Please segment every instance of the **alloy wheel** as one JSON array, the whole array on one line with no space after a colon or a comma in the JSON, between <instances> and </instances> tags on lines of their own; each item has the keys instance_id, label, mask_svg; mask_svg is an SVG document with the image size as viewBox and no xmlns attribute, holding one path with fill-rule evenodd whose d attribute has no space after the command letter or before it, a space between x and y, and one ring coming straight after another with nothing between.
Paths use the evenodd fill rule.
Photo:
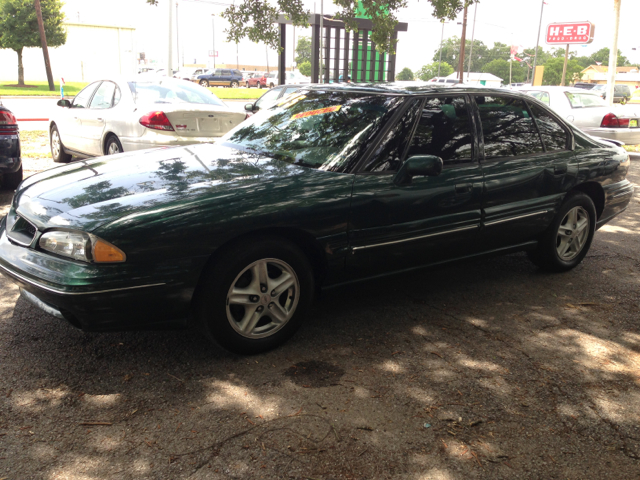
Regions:
<instances>
[{"instance_id":1,"label":"alloy wheel","mask_svg":"<svg viewBox=\"0 0 640 480\"><path fill-rule=\"evenodd\" d=\"M300 292L300 283L295 272L288 264L281 260L269 258L256 261L243 269L233 282L227 294L226 303L226 312L229 323L236 332L245 337L255 339L271 336L285 326L293 316L297 308Z\"/></svg>"},{"instance_id":2,"label":"alloy wheel","mask_svg":"<svg viewBox=\"0 0 640 480\"><path fill-rule=\"evenodd\" d=\"M583 249L589 236L590 228L590 221L588 212L582 206L576 206L568 211L558 228L556 244L557 253L559 258L566 262L573 260Z\"/></svg>"},{"instance_id":3,"label":"alloy wheel","mask_svg":"<svg viewBox=\"0 0 640 480\"><path fill-rule=\"evenodd\" d=\"M113 141L109 144L107 154L110 155L112 155L120 153L120 150L117 143L114 141Z\"/></svg>"},{"instance_id":4,"label":"alloy wheel","mask_svg":"<svg viewBox=\"0 0 640 480\"><path fill-rule=\"evenodd\" d=\"M51 144L53 152L53 157L57 159L60 155L61 147L61 143L58 131L57 130L53 130L51 138Z\"/></svg>"}]
</instances>

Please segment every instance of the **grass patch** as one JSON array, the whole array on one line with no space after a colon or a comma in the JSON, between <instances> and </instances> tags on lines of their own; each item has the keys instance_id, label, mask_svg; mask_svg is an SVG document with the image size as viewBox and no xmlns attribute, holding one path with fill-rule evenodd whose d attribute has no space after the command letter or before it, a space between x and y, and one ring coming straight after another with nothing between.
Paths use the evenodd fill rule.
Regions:
<instances>
[{"instance_id":1,"label":"grass patch","mask_svg":"<svg viewBox=\"0 0 640 480\"><path fill-rule=\"evenodd\" d=\"M640 145L624 145L625 150L635 153L640 153Z\"/></svg>"},{"instance_id":2,"label":"grass patch","mask_svg":"<svg viewBox=\"0 0 640 480\"><path fill-rule=\"evenodd\" d=\"M266 91L266 89L250 88L251 89L243 88L235 88L213 87L209 87L209 90L215 94L218 98L223 99L256 99L262 96Z\"/></svg>"},{"instance_id":3,"label":"grass patch","mask_svg":"<svg viewBox=\"0 0 640 480\"><path fill-rule=\"evenodd\" d=\"M49 90L47 82L25 82L31 87L23 87L7 86L10 85L14 85L14 82L6 81L0 83L0 96L60 96L60 87L59 83L54 83L55 89L53 92ZM67 82L64 87L64 95L74 96L88 84L87 82Z\"/></svg>"}]
</instances>

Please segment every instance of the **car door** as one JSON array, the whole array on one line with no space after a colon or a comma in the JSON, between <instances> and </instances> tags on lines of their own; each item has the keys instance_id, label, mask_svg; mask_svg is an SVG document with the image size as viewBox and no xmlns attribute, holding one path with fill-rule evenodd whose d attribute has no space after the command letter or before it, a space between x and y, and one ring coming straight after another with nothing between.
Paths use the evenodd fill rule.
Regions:
<instances>
[{"instance_id":1,"label":"car door","mask_svg":"<svg viewBox=\"0 0 640 480\"><path fill-rule=\"evenodd\" d=\"M578 172L578 164L573 152L572 139L569 130L548 110L540 105L515 96L490 94L486 95L474 95L482 136L484 187L482 203L483 215L482 246L483 250L497 249L532 241L550 224L566 192L575 185Z\"/></svg>"},{"instance_id":2,"label":"car door","mask_svg":"<svg viewBox=\"0 0 640 480\"><path fill-rule=\"evenodd\" d=\"M102 137L110 110L113 106L114 95L117 88L113 82L104 80L96 90L87 109L80 113L84 140L84 148L83 152L93 155L101 155L104 153L102 147Z\"/></svg>"},{"instance_id":3,"label":"car door","mask_svg":"<svg viewBox=\"0 0 640 480\"><path fill-rule=\"evenodd\" d=\"M352 253L347 260L348 271L353 275L359 277L412 268L466 255L473 250L481 219L482 170L478 162L478 146L468 98L461 94L451 95L436 95L421 99L408 100L411 104L401 118L385 135L371 156L361 168L355 178L349 228L349 237ZM443 160L444 167L439 176L414 177L409 184L397 184L396 175L404 160L418 155L435 155Z\"/></svg>"},{"instance_id":4,"label":"car door","mask_svg":"<svg viewBox=\"0 0 640 480\"><path fill-rule=\"evenodd\" d=\"M85 135L82 126L82 119L84 115L84 111L88 109L92 96L102 81L98 81L92 83L83 89L80 93L76 95L68 111L64 112L64 117L56 120L62 143L68 148L80 152L84 152L85 144Z\"/></svg>"}]
</instances>

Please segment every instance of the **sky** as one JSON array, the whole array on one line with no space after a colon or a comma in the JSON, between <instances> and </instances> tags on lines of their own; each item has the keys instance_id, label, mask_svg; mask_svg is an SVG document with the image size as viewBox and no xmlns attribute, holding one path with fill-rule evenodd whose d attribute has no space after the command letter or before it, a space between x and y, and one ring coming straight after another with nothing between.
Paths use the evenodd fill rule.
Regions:
<instances>
[{"instance_id":1,"label":"sky","mask_svg":"<svg viewBox=\"0 0 640 480\"><path fill-rule=\"evenodd\" d=\"M168 32L168 0L159 0L159 6L150 6L143 0L65 0L64 12L71 21L136 27L137 51L164 65L169 47ZM178 37L173 40L174 60L180 50L179 62L211 65L212 59L209 55L214 39L218 53L216 63L236 64L236 45L225 42L224 30L229 25L219 15L232 0L176 0L178 15L177 27ZM482 0L478 5L469 7L467 37L482 41L490 47L496 42L533 48L536 43L542 0ZM406 66L415 71L425 64L432 63L434 54L438 47L443 25L432 16L432 7L428 1L409 0L408 7L398 13L399 20L408 23L408 31L399 34L397 50L397 72ZM589 55L604 47L611 47L613 32L613 0L545 0L540 38L540 45L547 50L552 48L544 43L544 34L548 23L588 20L595 24L594 42L586 46L572 46L571 50L577 50L579 55ZM640 0L621 0L621 14L618 47L632 63L640 63L640 36L636 33L640 20ZM277 53L247 40L239 43L237 53L239 63L277 66ZM461 34L462 13L458 19L444 25L444 38ZM292 29L288 26L287 39L287 67L293 62ZM320 0L302 0L306 7L320 13ZM337 10L331 1L323 1L324 15L330 15ZM295 36L310 35L310 30L297 28ZM474 10L476 14L474 32Z\"/></svg>"}]
</instances>

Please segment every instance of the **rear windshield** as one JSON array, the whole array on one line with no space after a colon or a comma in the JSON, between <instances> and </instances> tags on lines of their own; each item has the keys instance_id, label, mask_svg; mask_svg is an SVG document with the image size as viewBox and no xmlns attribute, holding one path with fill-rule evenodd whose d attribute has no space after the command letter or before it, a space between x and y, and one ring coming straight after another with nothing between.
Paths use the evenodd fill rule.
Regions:
<instances>
[{"instance_id":1,"label":"rear windshield","mask_svg":"<svg viewBox=\"0 0 640 480\"><path fill-rule=\"evenodd\" d=\"M300 91L284 98L278 103L267 109L262 109L222 138L226 145L246 151L253 152L295 164L330 171L347 172L354 166L363 151L402 102L403 98L350 92Z\"/></svg>"},{"instance_id":2,"label":"rear windshield","mask_svg":"<svg viewBox=\"0 0 640 480\"><path fill-rule=\"evenodd\" d=\"M606 85L604 84L598 84L594 86L592 90L604 90L606 89Z\"/></svg>"},{"instance_id":3,"label":"rear windshield","mask_svg":"<svg viewBox=\"0 0 640 480\"><path fill-rule=\"evenodd\" d=\"M168 79L166 80L155 80L127 82L131 91L136 104L178 104L182 103L193 104L204 104L222 106L226 106L220 99L207 89L188 82L178 82Z\"/></svg>"},{"instance_id":4,"label":"rear windshield","mask_svg":"<svg viewBox=\"0 0 640 480\"><path fill-rule=\"evenodd\" d=\"M565 94L568 99L570 103L572 108L581 108L594 107L609 106L600 96L588 93L581 93L565 92Z\"/></svg>"}]
</instances>

